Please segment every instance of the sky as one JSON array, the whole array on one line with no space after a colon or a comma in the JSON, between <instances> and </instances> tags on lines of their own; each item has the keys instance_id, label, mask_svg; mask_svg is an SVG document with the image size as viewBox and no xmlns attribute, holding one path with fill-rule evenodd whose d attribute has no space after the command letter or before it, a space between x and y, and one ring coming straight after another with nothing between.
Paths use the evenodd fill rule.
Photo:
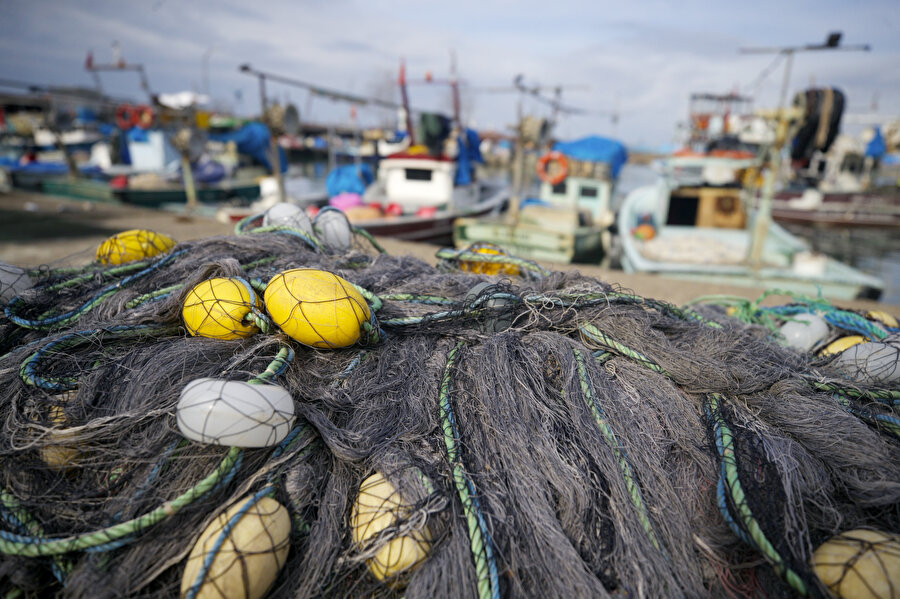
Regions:
<instances>
[{"instance_id":1,"label":"sky","mask_svg":"<svg viewBox=\"0 0 900 599\"><path fill-rule=\"evenodd\" d=\"M871 52L831 51L797 53L793 61L789 95L811 86L835 86L847 94L849 112L900 116L900 8L898 0L788 2L784 0L758 0L741 2L510 0L401 1L355 0L148 0L143 2L96 0L0 0L0 77L46 85L94 85L83 64L90 50L96 62L111 62L116 41L125 61L143 64L154 92L209 91L216 103L248 116L260 108L257 81L237 70L243 64L346 92L400 99L395 83L399 61L405 59L408 78L421 80L429 70L436 79L448 78L451 52L455 53L462 94L463 119L478 129L507 130L515 121L519 101L525 114L549 117L548 106L513 92L489 90L510 87L520 73L528 85L563 86L563 103L593 112L561 116L555 134L563 140L594 134L617 137L632 146L652 147L672 142L678 121L686 121L691 92L738 92L751 95L757 108L776 106L785 65L776 55L740 54L739 48L822 43L829 31L842 31L844 45L871 44ZM304 121L349 124L351 108L288 86L269 84L269 96L296 104ZM450 112L448 87L434 83L409 85L410 102L415 109ZM140 99L142 95L135 73L101 73L104 91ZM361 125L389 124L396 116L390 111L362 107L357 113Z\"/></svg>"}]
</instances>

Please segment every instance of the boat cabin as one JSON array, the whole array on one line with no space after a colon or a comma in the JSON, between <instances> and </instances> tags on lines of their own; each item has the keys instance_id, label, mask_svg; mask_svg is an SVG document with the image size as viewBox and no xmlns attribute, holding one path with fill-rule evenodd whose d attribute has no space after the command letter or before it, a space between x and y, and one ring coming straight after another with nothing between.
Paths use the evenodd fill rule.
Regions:
<instances>
[{"instance_id":1,"label":"boat cabin","mask_svg":"<svg viewBox=\"0 0 900 599\"><path fill-rule=\"evenodd\" d=\"M458 208L474 205L478 199L477 185L466 185L458 186L454 184L457 166L456 160L446 157L436 157L426 154L399 154L381 160L378 167L378 184L372 192L367 194L367 200L381 203L385 205L396 204L406 213L415 213L424 208L444 209L452 206Z\"/></svg>"},{"instance_id":2,"label":"boat cabin","mask_svg":"<svg viewBox=\"0 0 900 599\"><path fill-rule=\"evenodd\" d=\"M542 183L540 191L540 199L554 207L576 208L579 213L588 213L591 223L603 223L611 217L610 206L612 191L612 184L609 180L584 177L576 177L570 176L555 185L547 182Z\"/></svg>"}]
</instances>

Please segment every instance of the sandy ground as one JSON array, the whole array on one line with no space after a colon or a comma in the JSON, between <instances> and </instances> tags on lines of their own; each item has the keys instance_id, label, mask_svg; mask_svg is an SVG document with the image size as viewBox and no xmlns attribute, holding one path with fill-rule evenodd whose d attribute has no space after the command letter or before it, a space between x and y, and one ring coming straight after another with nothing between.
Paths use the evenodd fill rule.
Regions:
<instances>
[{"instance_id":1,"label":"sandy ground","mask_svg":"<svg viewBox=\"0 0 900 599\"><path fill-rule=\"evenodd\" d=\"M28 267L44 264L85 264L91 261L96 247L106 238L121 231L134 228L145 228L165 233L180 241L232 233L233 227L205 217L187 217L167 212L108 203L81 201L16 191L10 194L0 195L0 261ZM615 284L644 296L665 300L680 305L702 295L725 294L756 299L765 289L694 283L643 274L630 274L589 265L570 266L555 264L544 264L549 268L558 269L575 268L585 274ZM411 255L433 264L436 246L382 239L378 241L393 255ZM878 308L900 316L900 306L890 306L870 301L855 300L834 302L842 307L855 308ZM787 298L773 298L769 303L785 303Z\"/></svg>"}]
</instances>

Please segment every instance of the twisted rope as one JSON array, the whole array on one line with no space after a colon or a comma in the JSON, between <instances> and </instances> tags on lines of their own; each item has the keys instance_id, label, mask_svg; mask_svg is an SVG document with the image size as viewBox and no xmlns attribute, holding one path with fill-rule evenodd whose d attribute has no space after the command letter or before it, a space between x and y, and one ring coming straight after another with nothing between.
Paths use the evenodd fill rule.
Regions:
<instances>
[{"instance_id":1,"label":"twisted rope","mask_svg":"<svg viewBox=\"0 0 900 599\"><path fill-rule=\"evenodd\" d=\"M737 535L761 554L773 567L778 575L801 596L809 596L809 591L801 576L791 569L766 536L746 502L746 496L740 481L734 444L733 433L721 414L720 402L724 401L723 397L716 393L709 393L704 402L704 409L708 422L714 433L717 452L720 460L719 485L737 514L731 514L727 500L719 502L720 511L733 530L739 525L745 533Z\"/></svg>"},{"instance_id":2,"label":"twisted rope","mask_svg":"<svg viewBox=\"0 0 900 599\"><path fill-rule=\"evenodd\" d=\"M471 550L476 569L477 590L479 599L499 599L499 581L496 564L494 559L492 542L483 517L474 485L467 476L459 452L459 432L452 409L450 398L452 390L452 371L457 359L459 350L465 345L460 341L449 353L440 388L440 415L444 441L453 479L466 519Z\"/></svg>"},{"instance_id":3,"label":"twisted rope","mask_svg":"<svg viewBox=\"0 0 900 599\"><path fill-rule=\"evenodd\" d=\"M625 483L630 498L642 527L653 545L657 549L661 549L643 499L641 490L624 450L606 419L601 408L595 400L592 385L585 366L584 357L581 351L576 348L572 350L575 357L582 397L590 410L596 424L608 446L612 450Z\"/></svg>"}]
</instances>

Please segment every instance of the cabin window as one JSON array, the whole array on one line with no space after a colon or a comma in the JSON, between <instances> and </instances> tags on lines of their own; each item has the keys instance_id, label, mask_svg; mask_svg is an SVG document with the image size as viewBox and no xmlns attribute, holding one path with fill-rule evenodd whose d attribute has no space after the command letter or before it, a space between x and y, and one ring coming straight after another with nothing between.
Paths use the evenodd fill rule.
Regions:
<instances>
[{"instance_id":1,"label":"cabin window","mask_svg":"<svg viewBox=\"0 0 900 599\"><path fill-rule=\"evenodd\" d=\"M598 189L595 187L581 187L580 192L580 196L584 198L598 198Z\"/></svg>"},{"instance_id":2,"label":"cabin window","mask_svg":"<svg viewBox=\"0 0 900 599\"><path fill-rule=\"evenodd\" d=\"M552 193L556 195L565 195L567 190L566 182L564 181L559 183L552 186Z\"/></svg>"},{"instance_id":3,"label":"cabin window","mask_svg":"<svg viewBox=\"0 0 900 599\"><path fill-rule=\"evenodd\" d=\"M673 194L670 199L666 223L668 225L694 226L696 221L698 209L698 197L693 195L675 195Z\"/></svg>"},{"instance_id":4,"label":"cabin window","mask_svg":"<svg viewBox=\"0 0 900 599\"><path fill-rule=\"evenodd\" d=\"M406 178L407 180L422 181L431 181L432 177L432 171L428 169L420 169L410 168L405 170Z\"/></svg>"}]
</instances>

